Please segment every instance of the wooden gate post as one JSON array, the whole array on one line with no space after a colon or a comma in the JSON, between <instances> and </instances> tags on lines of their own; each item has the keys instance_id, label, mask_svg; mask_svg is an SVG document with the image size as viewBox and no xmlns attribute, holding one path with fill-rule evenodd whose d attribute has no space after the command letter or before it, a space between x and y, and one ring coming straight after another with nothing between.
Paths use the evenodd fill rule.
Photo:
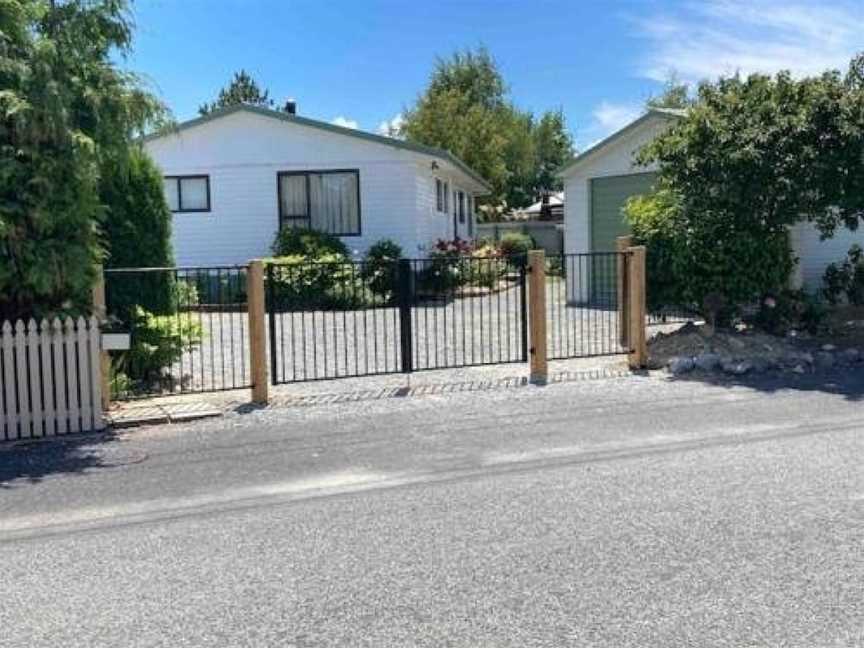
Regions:
<instances>
[{"instance_id":1,"label":"wooden gate post","mask_svg":"<svg viewBox=\"0 0 864 648\"><path fill-rule=\"evenodd\" d=\"M626 256L628 248L632 246L632 236L616 237L617 267L617 299L619 334L619 343L622 348L628 348L629 326L628 303L629 305L628 276L628 268Z\"/></svg>"},{"instance_id":2,"label":"wooden gate post","mask_svg":"<svg viewBox=\"0 0 864 648\"><path fill-rule=\"evenodd\" d=\"M640 369L646 367L648 358L646 327L646 249L643 245L627 248L627 281L628 301L627 308L629 324L629 333L628 337L629 347L628 361L630 369Z\"/></svg>"},{"instance_id":3,"label":"wooden gate post","mask_svg":"<svg viewBox=\"0 0 864 648\"><path fill-rule=\"evenodd\" d=\"M528 251L529 293L529 313L530 335L529 345L530 363L530 381L534 384L546 384L548 379L546 312L545 252L541 249Z\"/></svg>"},{"instance_id":4,"label":"wooden gate post","mask_svg":"<svg viewBox=\"0 0 864 648\"><path fill-rule=\"evenodd\" d=\"M104 270L102 265L98 265L96 282L92 290L92 299L93 315L101 325L105 323L107 319L106 295ZM111 397L110 382L111 363L110 354L106 351L100 350L99 357L100 393L101 408L104 413L110 408ZM101 334L100 337L99 335L101 350Z\"/></svg>"},{"instance_id":5,"label":"wooden gate post","mask_svg":"<svg viewBox=\"0 0 864 648\"><path fill-rule=\"evenodd\" d=\"M250 339L250 370L252 386L252 401L257 404L266 404L268 400L268 389L269 385L267 368L266 323L266 313L264 283L264 263L260 260L252 260L249 265L247 277L248 324Z\"/></svg>"}]
</instances>

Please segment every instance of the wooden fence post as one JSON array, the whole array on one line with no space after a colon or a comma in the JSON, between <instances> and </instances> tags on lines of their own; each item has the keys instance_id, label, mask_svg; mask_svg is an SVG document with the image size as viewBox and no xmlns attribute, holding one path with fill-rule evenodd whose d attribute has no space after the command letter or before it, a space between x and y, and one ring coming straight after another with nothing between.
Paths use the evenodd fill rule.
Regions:
<instances>
[{"instance_id":1,"label":"wooden fence post","mask_svg":"<svg viewBox=\"0 0 864 648\"><path fill-rule=\"evenodd\" d=\"M619 333L619 343L622 348L628 348L629 324L628 305L629 301L627 277L628 278L626 255L627 251L632 245L632 236L623 236L616 239L617 263L617 298Z\"/></svg>"},{"instance_id":2,"label":"wooden fence post","mask_svg":"<svg viewBox=\"0 0 864 648\"><path fill-rule=\"evenodd\" d=\"M103 266L99 265L97 269L97 280L92 291L93 315L98 321L100 325L105 323L107 319L106 292ZM100 351L99 357L100 398L102 411L106 412L110 407L111 398L110 383L111 360L108 351Z\"/></svg>"},{"instance_id":3,"label":"wooden fence post","mask_svg":"<svg viewBox=\"0 0 864 648\"><path fill-rule=\"evenodd\" d=\"M247 276L248 322L250 341L250 369L252 385L252 401L257 404L266 404L268 400L268 392L269 382L267 368L266 324L266 313L264 283L264 263L260 260L252 260L249 265Z\"/></svg>"},{"instance_id":4,"label":"wooden fence post","mask_svg":"<svg viewBox=\"0 0 864 648\"><path fill-rule=\"evenodd\" d=\"M642 246L628 247L627 270L628 293L629 297L627 306L629 323L629 347L628 362L631 369L640 369L646 367L648 358L647 347L646 322L646 248Z\"/></svg>"},{"instance_id":5,"label":"wooden fence post","mask_svg":"<svg viewBox=\"0 0 864 648\"><path fill-rule=\"evenodd\" d=\"M541 249L528 251L529 293L529 313L530 335L529 339L530 369L530 381L534 384L546 384L548 379L546 310L545 251Z\"/></svg>"}]
</instances>

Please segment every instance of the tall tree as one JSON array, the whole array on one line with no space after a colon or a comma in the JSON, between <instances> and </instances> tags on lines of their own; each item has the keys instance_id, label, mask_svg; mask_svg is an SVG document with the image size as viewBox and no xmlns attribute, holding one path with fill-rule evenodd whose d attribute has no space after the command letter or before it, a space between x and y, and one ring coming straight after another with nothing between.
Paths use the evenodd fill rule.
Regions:
<instances>
[{"instance_id":1,"label":"tall tree","mask_svg":"<svg viewBox=\"0 0 864 648\"><path fill-rule=\"evenodd\" d=\"M202 104L199 108L199 115L206 115L213 111L231 106L243 104L273 109L274 102L269 96L269 91L261 88L255 80L243 68L239 72L235 72L234 77L228 85L220 90L217 99L210 103Z\"/></svg>"},{"instance_id":2,"label":"tall tree","mask_svg":"<svg viewBox=\"0 0 864 648\"><path fill-rule=\"evenodd\" d=\"M667 79L664 84L663 90L658 95L650 97L646 102L648 107L654 108L685 109L693 105L694 101L690 94L690 87L687 83L680 81L676 74L671 74Z\"/></svg>"},{"instance_id":3,"label":"tall tree","mask_svg":"<svg viewBox=\"0 0 864 648\"><path fill-rule=\"evenodd\" d=\"M143 89L137 77L118 68L117 60L128 54L132 35L126 0L2 0L0 10L0 134L0 319L88 310L96 263L103 257L98 232L103 210L98 196L100 164L126 164L130 140L163 115L162 106Z\"/></svg>"},{"instance_id":4,"label":"tall tree","mask_svg":"<svg viewBox=\"0 0 864 648\"><path fill-rule=\"evenodd\" d=\"M486 49L482 47L473 51L456 52L449 59L437 59L426 90L406 112L400 132L407 140L448 149L480 173L493 186L493 193L485 203L515 207L524 206L534 201L541 190L558 187L552 168L556 161L564 162L572 153L572 143L566 129L562 112L547 113L538 121L530 112L519 109L509 98L507 86L494 60Z\"/></svg>"}]
</instances>

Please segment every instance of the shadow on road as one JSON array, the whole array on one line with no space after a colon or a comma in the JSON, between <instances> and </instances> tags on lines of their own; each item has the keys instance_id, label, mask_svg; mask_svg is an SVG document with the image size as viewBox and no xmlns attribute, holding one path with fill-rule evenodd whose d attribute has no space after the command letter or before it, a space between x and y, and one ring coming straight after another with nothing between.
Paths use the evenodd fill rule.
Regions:
<instances>
[{"instance_id":1,"label":"shadow on road","mask_svg":"<svg viewBox=\"0 0 864 648\"><path fill-rule=\"evenodd\" d=\"M773 393L781 391L819 392L841 396L850 401L864 400L864 368L847 368L800 375L790 372L755 373L738 377L712 372L695 372L672 378L675 382L697 382L722 387L744 387L766 393Z\"/></svg>"},{"instance_id":2,"label":"shadow on road","mask_svg":"<svg viewBox=\"0 0 864 648\"><path fill-rule=\"evenodd\" d=\"M90 470L110 468L137 463L145 459L146 455L125 450L112 433L100 434L88 434L67 438L53 438L48 440L17 444L7 449L0 450L0 490L14 488L20 485L37 483L50 476L60 474L82 474Z\"/></svg>"}]
</instances>

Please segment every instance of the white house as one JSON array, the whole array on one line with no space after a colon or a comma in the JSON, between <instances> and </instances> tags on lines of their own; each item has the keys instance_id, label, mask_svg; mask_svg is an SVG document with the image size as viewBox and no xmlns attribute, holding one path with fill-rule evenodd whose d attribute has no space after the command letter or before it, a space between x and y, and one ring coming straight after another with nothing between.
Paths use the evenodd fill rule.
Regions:
<instances>
[{"instance_id":1,"label":"white house","mask_svg":"<svg viewBox=\"0 0 864 648\"><path fill-rule=\"evenodd\" d=\"M358 256L379 239L388 238L398 242L407 257L425 256L436 239L472 238L474 234L474 209L476 197L489 192L489 186L480 176L449 152L272 110L243 105L224 109L183 123L171 131L146 137L145 147L164 173L166 195L173 214L173 245L177 263L184 266L233 264L268 255L279 227L307 227L338 235Z\"/></svg>"},{"instance_id":2,"label":"white house","mask_svg":"<svg viewBox=\"0 0 864 648\"><path fill-rule=\"evenodd\" d=\"M614 250L615 238L628 233L628 228L621 210L629 196L648 192L657 177L657 166L638 166L635 161L636 152L684 115L684 111L667 109L649 109L646 113L573 159L560 173L564 183L565 204L565 252L572 253ZM811 290L819 290L826 265L844 258L853 242L864 246L864 229L853 232L840 228L832 239L821 241L815 227L808 223L799 223L790 230L794 254L799 258L793 283Z\"/></svg>"}]
</instances>

